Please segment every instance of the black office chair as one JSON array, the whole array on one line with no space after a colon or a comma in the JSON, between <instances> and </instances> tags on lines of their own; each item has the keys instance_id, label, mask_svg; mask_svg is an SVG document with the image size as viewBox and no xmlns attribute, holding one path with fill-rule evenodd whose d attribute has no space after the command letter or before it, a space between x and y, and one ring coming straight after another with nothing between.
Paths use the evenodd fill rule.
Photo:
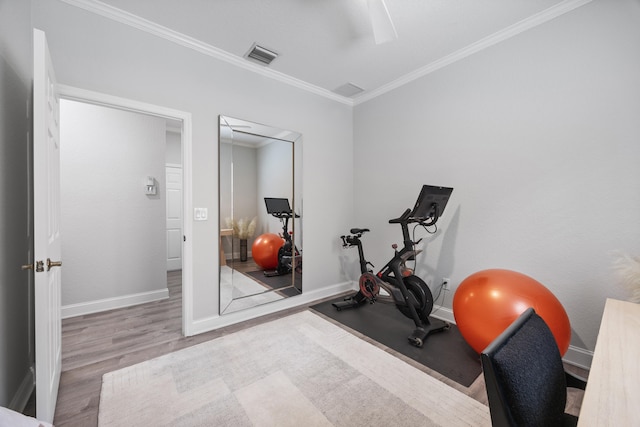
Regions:
<instances>
[{"instance_id":1,"label":"black office chair","mask_svg":"<svg viewBox=\"0 0 640 427\"><path fill-rule=\"evenodd\" d=\"M534 308L529 308L517 319L481 353L481 359L493 426L575 426L578 418L564 412L567 399L567 386L585 389L587 382L565 371L557 344L551 331L543 319L535 313Z\"/></svg>"}]
</instances>

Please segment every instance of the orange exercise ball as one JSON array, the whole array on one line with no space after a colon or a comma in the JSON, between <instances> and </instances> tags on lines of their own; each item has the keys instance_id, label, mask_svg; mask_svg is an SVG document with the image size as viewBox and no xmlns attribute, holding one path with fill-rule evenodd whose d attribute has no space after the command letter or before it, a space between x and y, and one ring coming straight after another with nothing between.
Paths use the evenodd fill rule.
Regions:
<instances>
[{"instance_id":1,"label":"orange exercise ball","mask_svg":"<svg viewBox=\"0 0 640 427\"><path fill-rule=\"evenodd\" d=\"M488 345L529 307L533 307L537 314L542 317L551 330L557 343L562 356L568 350L571 334L571 329L568 316L559 300L542 284L529 276L513 271L501 269L489 269L472 274L461 282L454 295L453 302L454 317L458 328L463 337L476 352L481 353Z\"/></svg>"},{"instance_id":2,"label":"orange exercise ball","mask_svg":"<svg viewBox=\"0 0 640 427\"><path fill-rule=\"evenodd\" d=\"M275 269L278 265L278 252L285 242L283 238L273 233L265 233L255 239L252 245L252 257L256 264L257 264L264 269Z\"/></svg>"}]
</instances>

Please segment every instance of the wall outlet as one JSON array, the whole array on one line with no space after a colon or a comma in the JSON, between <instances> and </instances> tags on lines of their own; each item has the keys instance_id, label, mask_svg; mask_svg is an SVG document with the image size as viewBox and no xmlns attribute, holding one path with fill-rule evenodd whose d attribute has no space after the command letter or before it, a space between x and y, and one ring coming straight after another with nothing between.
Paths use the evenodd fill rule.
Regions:
<instances>
[{"instance_id":1,"label":"wall outlet","mask_svg":"<svg viewBox=\"0 0 640 427\"><path fill-rule=\"evenodd\" d=\"M449 290L450 288L450 279L445 277L442 281L442 288L446 290Z\"/></svg>"}]
</instances>

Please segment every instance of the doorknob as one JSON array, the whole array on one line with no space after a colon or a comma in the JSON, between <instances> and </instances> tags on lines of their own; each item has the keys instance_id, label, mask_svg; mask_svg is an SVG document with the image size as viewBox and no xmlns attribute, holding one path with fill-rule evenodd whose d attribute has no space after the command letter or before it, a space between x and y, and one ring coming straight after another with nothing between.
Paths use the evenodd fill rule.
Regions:
<instances>
[{"instance_id":1,"label":"doorknob","mask_svg":"<svg viewBox=\"0 0 640 427\"><path fill-rule=\"evenodd\" d=\"M35 264L35 271L38 272L43 272L44 270L44 265L43 261L37 261ZM22 270L34 270L34 265L33 263L31 264L22 265Z\"/></svg>"},{"instance_id":2,"label":"doorknob","mask_svg":"<svg viewBox=\"0 0 640 427\"><path fill-rule=\"evenodd\" d=\"M53 267L58 267L62 266L62 262L60 261L51 261L48 257L47 259L47 271L48 271Z\"/></svg>"}]
</instances>

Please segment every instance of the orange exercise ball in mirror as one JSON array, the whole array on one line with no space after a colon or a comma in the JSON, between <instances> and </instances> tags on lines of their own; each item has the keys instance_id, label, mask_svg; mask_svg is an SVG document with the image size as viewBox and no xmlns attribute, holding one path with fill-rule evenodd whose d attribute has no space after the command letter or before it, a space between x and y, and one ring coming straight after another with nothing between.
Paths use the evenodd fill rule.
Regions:
<instances>
[{"instance_id":1,"label":"orange exercise ball in mirror","mask_svg":"<svg viewBox=\"0 0 640 427\"><path fill-rule=\"evenodd\" d=\"M278 265L278 252L285 242L279 235L272 233L265 233L255 239L252 245L252 257L255 263L264 269L275 269Z\"/></svg>"},{"instance_id":2,"label":"orange exercise ball in mirror","mask_svg":"<svg viewBox=\"0 0 640 427\"><path fill-rule=\"evenodd\" d=\"M461 282L454 295L453 302L453 311L457 326L464 339L479 354L505 329L529 307L533 307L538 315L543 318L551 330L557 343L562 356L568 350L571 334L571 329L568 316L559 300L543 284L528 276L514 271L501 269L489 269L472 274Z\"/></svg>"}]
</instances>

